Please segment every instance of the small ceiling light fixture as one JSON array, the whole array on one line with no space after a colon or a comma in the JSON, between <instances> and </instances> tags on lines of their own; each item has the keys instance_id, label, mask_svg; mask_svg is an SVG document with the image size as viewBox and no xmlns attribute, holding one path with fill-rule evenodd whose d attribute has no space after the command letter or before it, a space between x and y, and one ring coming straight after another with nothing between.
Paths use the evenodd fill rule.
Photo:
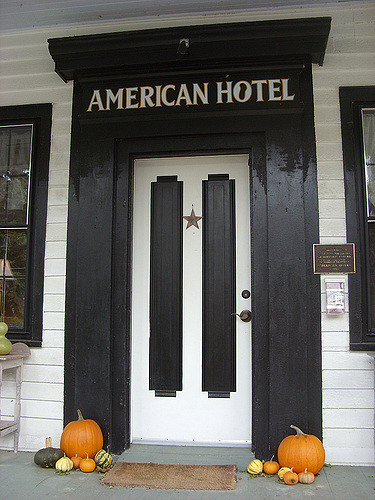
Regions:
<instances>
[{"instance_id":1,"label":"small ceiling light fixture","mask_svg":"<svg viewBox=\"0 0 375 500\"><path fill-rule=\"evenodd\" d=\"M177 50L177 54L183 55L187 55L189 51L190 41L189 43L189 38L182 38L181 40L180 38L179 44Z\"/></svg>"}]
</instances>

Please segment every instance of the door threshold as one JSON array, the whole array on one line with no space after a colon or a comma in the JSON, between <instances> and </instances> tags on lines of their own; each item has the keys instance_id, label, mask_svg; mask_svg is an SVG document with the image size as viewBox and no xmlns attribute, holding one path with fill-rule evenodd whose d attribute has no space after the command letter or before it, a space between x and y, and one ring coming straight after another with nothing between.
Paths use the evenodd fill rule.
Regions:
<instances>
[{"instance_id":1,"label":"door threshold","mask_svg":"<svg viewBox=\"0 0 375 500\"><path fill-rule=\"evenodd\" d=\"M251 442L247 440L235 441L218 442L204 441L179 441L167 440L163 441L150 439L141 439L133 438L131 445L148 445L165 446L188 447L208 447L219 448L223 447L228 448L251 448Z\"/></svg>"},{"instance_id":2,"label":"door threshold","mask_svg":"<svg viewBox=\"0 0 375 500\"><path fill-rule=\"evenodd\" d=\"M170 444L166 445L162 444L133 444L118 457L119 461L135 462L180 464L211 465L227 465L231 464L235 465L239 471L245 470L248 464L254 459L254 455L251 450L250 443L247 447L213 446L189 446L185 444L184 446Z\"/></svg>"}]
</instances>

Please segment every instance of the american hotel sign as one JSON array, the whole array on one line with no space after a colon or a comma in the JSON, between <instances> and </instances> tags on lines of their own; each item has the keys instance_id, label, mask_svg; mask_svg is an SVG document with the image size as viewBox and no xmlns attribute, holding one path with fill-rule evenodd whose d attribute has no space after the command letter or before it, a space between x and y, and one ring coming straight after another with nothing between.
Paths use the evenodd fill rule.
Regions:
<instances>
[{"instance_id":1,"label":"american hotel sign","mask_svg":"<svg viewBox=\"0 0 375 500\"><path fill-rule=\"evenodd\" d=\"M133 84L121 87L109 86L105 88L91 90L87 103L86 112L91 113L111 111L187 107L205 107L234 105L240 106L246 104L251 107L267 103L272 104L291 103L296 100L296 94L299 86L290 78L284 77L276 78L217 79L201 82L194 81L188 82L139 85Z\"/></svg>"}]
</instances>

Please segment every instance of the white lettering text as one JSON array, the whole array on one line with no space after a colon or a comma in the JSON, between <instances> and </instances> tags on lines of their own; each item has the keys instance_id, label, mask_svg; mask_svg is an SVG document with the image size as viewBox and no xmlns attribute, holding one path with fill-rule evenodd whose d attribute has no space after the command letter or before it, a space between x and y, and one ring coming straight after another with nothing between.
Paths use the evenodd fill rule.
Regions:
<instances>
[{"instance_id":1,"label":"white lettering text","mask_svg":"<svg viewBox=\"0 0 375 500\"><path fill-rule=\"evenodd\" d=\"M167 98L167 93L169 89L175 90L175 85L170 84L163 87L162 86L161 98L164 105L169 106L174 106L175 104L175 100L171 101L168 101Z\"/></svg>"},{"instance_id":2,"label":"white lettering text","mask_svg":"<svg viewBox=\"0 0 375 500\"><path fill-rule=\"evenodd\" d=\"M153 87L147 86L143 87L140 87L140 108L145 108L146 106L146 102L149 107L153 107L155 105L151 98L153 96L154 92L154 91Z\"/></svg>"},{"instance_id":3,"label":"white lettering text","mask_svg":"<svg viewBox=\"0 0 375 500\"><path fill-rule=\"evenodd\" d=\"M228 84L227 85L226 91L222 89L223 82L217 82L217 101L218 105L223 103L222 96L223 94L227 94L227 103L233 103L232 92L232 81L229 81L224 83Z\"/></svg>"},{"instance_id":4,"label":"white lettering text","mask_svg":"<svg viewBox=\"0 0 375 500\"><path fill-rule=\"evenodd\" d=\"M110 102L115 103L117 100L117 109L123 109L123 88L119 88L115 96L111 89L106 89L106 110L110 110Z\"/></svg>"},{"instance_id":5,"label":"white lettering text","mask_svg":"<svg viewBox=\"0 0 375 500\"><path fill-rule=\"evenodd\" d=\"M98 107L98 111L103 111L104 109L104 107L101 99L100 92L99 90L94 90L93 93L87 112L91 112L92 111L92 107L93 105L97 105Z\"/></svg>"},{"instance_id":6,"label":"white lettering text","mask_svg":"<svg viewBox=\"0 0 375 500\"><path fill-rule=\"evenodd\" d=\"M277 96L275 94L276 92L280 92L280 79L271 79L268 81L269 87L269 101L280 101L281 99L281 95Z\"/></svg>"},{"instance_id":7,"label":"white lettering text","mask_svg":"<svg viewBox=\"0 0 375 500\"><path fill-rule=\"evenodd\" d=\"M126 88L126 108L129 109L134 108L138 108L139 104L138 102L134 102L133 104L133 101L137 99L137 95L133 94L138 92L138 87L128 87L130 88Z\"/></svg>"},{"instance_id":8,"label":"white lettering text","mask_svg":"<svg viewBox=\"0 0 375 500\"><path fill-rule=\"evenodd\" d=\"M252 88L249 82L244 80L238 82L234 85L233 92L234 98L235 96L236 101L241 102L247 102L250 98L252 94ZM244 93L242 98L241 96L241 87L244 86Z\"/></svg>"}]
</instances>

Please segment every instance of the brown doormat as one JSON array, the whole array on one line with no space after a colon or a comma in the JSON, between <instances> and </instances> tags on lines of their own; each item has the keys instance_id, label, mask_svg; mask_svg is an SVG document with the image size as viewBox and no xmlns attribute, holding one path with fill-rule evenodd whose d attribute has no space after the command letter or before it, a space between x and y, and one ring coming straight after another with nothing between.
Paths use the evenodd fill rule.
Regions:
<instances>
[{"instance_id":1,"label":"brown doormat","mask_svg":"<svg viewBox=\"0 0 375 500\"><path fill-rule=\"evenodd\" d=\"M142 463L124 462L120 461L115 464L113 468L106 473L102 479L102 483L109 486L136 487L163 489L206 490L234 490L236 487L236 465L190 465L172 464Z\"/></svg>"}]
</instances>

